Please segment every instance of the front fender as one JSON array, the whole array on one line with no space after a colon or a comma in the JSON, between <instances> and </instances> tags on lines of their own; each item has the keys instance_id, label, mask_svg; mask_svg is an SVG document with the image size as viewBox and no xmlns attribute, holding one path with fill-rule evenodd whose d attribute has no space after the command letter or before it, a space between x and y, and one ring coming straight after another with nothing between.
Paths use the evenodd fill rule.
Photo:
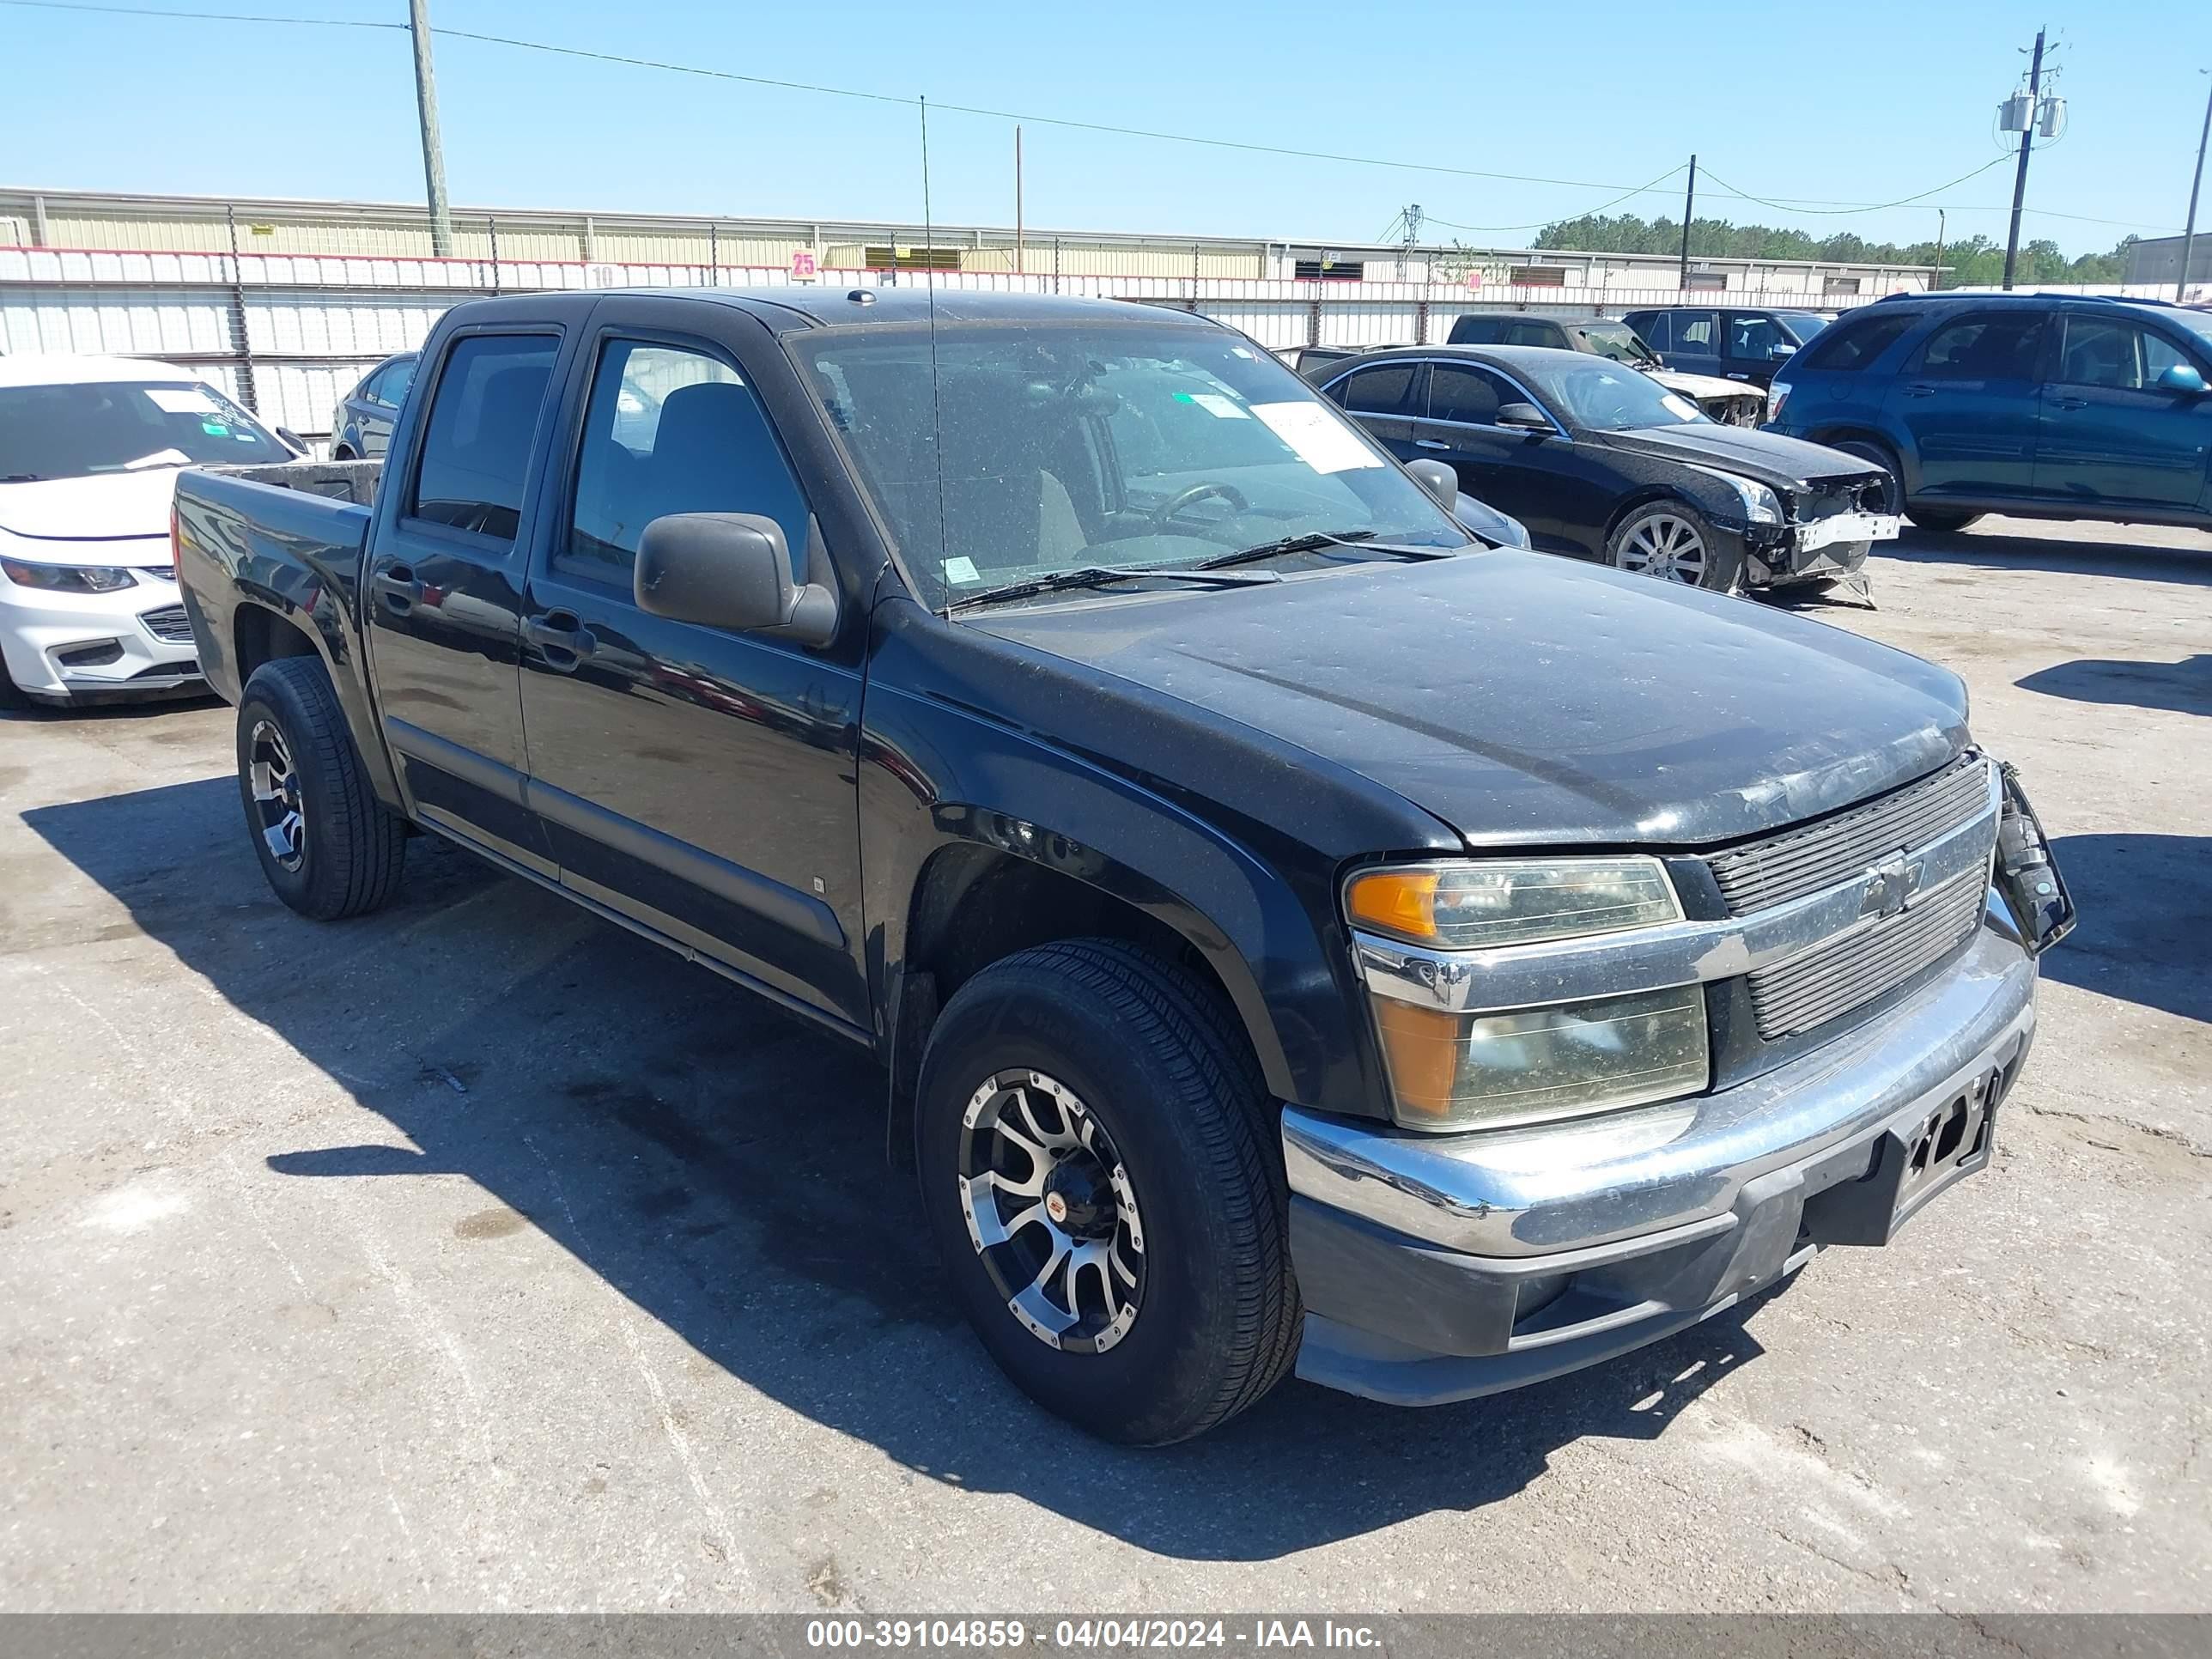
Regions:
<instances>
[{"instance_id":1,"label":"front fender","mask_svg":"<svg viewBox=\"0 0 2212 1659\"><path fill-rule=\"evenodd\" d=\"M1375 1111L1380 1089L1329 879L1311 880L1310 891L1237 839L1139 784L1024 733L936 700L872 684L859 782L871 982L886 1049L896 1048L913 903L932 860L954 848L980 847L1044 866L1108 895L1162 923L1194 948L1225 988L1275 1097L1323 1109Z\"/></svg>"}]
</instances>

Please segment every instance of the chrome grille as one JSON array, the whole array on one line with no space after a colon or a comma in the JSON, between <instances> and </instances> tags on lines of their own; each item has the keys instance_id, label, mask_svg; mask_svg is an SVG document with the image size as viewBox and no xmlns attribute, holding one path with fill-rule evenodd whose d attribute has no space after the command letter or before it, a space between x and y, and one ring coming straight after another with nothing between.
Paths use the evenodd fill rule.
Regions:
<instances>
[{"instance_id":1,"label":"chrome grille","mask_svg":"<svg viewBox=\"0 0 2212 1659\"><path fill-rule=\"evenodd\" d=\"M1901 912L1778 966L1748 976L1757 1027L1762 1038L1771 1040L1808 1030L1879 996L1937 962L1961 943L1977 925L1985 903L1986 879L1978 876L1955 880Z\"/></svg>"},{"instance_id":2,"label":"chrome grille","mask_svg":"<svg viewBox=\"0 0 2212 1659\"><path fill-rule=\"evenodd\" d=\"M140 620L155 638L167 643L191 643L192 637L190 623L181 605L164 607L142 613Z\"/></svg>"},{"instance_id":3,"label":"chrome grille","mask_svg":"<svg viewBox=\"0 0 2212 1659\"><path fill-rule=\"evenodd\" d=\"M1916 847L1971 821L1989 809L1991 795L1990 763L1979 756L1967 756L1927 778L1856 808L1707 858L1731 915L1745 915L1834 885L1861 873L1887 856Z\"/></svg>"}]
</instances>

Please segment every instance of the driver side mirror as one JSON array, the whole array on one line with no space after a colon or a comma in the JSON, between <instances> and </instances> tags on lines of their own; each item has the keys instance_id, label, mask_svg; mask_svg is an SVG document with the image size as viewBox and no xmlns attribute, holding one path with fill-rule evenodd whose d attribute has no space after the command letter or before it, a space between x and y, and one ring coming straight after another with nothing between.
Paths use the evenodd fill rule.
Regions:
<instances>
[{"instance_id":1,"label":"driver side mirror","mask_svg":"<svg viewBox=\"0 0 2212 1659\"><path fill-rule=\"evenodd\" d=\"M2192 365L2179 363L2171 366L2160 375L2157 384L2160 389L2191 397L2204 396L2208 390L2207 383L2202 373Z\"/></svg>"},{"instance_id":2,"label":"driver side mirror","mask_svg":"<svg viewBox=\"0 0 2212 1659\"><path fill-rule=\"evenodd\" d=\"M1778 362L1783 361L1795 355L1799 348L1795 344L1786 342L1778 342L1770 348L1770 356L1772 360Z\"/></svg>"},{"instance_id":3,"label":"driver side mirror","mask_svg":"<svg viewBox=\"0 0 2212 1659\"><path fill-rule=\"evenodd\" d=\"M1552 429L1552 423L1543 412L1534 404L1523 401L1504 404L1497 411L1495 421L1500 426L1548 432Z\"/></svg>"},{"instance_id":4,"label":"driver side mirror","mask_svg":"<svg viewBox=\"0 0 2212 1659\"><path fill-rule=\"evenodd\" d=\"M1434 459L1421 459L1407 463L1407 469L1419 484L1449 513L1455 511L1460 490L1456 474L1449 465Z\"/></svg>"},{"instance_id":5,"label":"driver side mirror","mask_svg":"<svg viewBox=\"0 0 2212 1659\"><path fill-rule=\"evenodd\" d=\"M289 428L279 425L274 428L274 434L285 445L290 448L300 457L307 457L311 454L310 446Z\"/></svg>"},{"instance_id":6,"label":"driver side mirror","mask_svg":"<svg viewBox=\"0 0 2212 1659\"><path fill-rule=\"evenodd\" d=\"M644 530L634 569L633 594L639 607L653 616L737 632L773 632L809 646L825 645L835 636L839 615L834 590L818 581L799 585L791 577L789 550L780 524L763 515L732 513L694 513L665 515L650 521Z\"/></svg>"}]
</instances>

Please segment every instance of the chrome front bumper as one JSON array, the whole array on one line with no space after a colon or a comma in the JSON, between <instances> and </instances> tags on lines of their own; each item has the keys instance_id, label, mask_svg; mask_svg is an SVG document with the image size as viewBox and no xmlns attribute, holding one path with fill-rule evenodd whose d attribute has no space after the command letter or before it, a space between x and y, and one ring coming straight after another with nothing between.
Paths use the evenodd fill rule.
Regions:
<instances>
[{"instance_id":1,"label":"chrome front bumper","mask_svg":"<svg viewBox=\"0 0 2212 1659\"><path fill-rule=\"evenodd\" d=\"M1292 1254L1309 1314L1298 1371L1310 1379L1379 1399L1425 1404L1498 1391L1586 1365L1680 1329L1795 1270L1823 1243L1880 1243L1927 1200L1988 1163L1996 1107L2017 1075L2033 1035L2036 967L1994 898L1972 946L1941 976L1877 1018L1796 1060L1729 1090L1583 1122L1449 1136L1421 1136L1286 1107L1281 1128L1291 1196Z\"/></svg>"}]
</instances>

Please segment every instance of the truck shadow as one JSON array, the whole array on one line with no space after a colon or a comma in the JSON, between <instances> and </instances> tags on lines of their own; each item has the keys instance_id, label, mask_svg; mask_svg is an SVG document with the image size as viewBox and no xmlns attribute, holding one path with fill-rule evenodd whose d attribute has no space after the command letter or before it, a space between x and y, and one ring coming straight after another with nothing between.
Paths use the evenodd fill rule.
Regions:
<instances>
[{"instance_id":1,"label":"truck shadow","mask_svg":"<svg viewBox=\"0 0 2212 1659\"><path fill-rule=\"evenodd\" d=\"M1979 529L1954 532L1935 532L1908 524L1900 538L1884 550L1884 556L1907 558L1914 563L1970 567L1996 573L2023 568L2062 574L2119 576L2188 585L2212 586L2212 545L2171 546L2154 542L2112 539L2075 540ZM1875 572L1875 592L1880 596L1880 571Z\"/></svg>"},{"instance_id":2,"label":"truck shadow","mask_svg":"<svg viewBox=\"0 0 2212 1659\"><path fill-rule=\"evenodd\" d=\"M2175 662L2124 659L2078 659L2032 672L2014 682L2021 689L2074 701L2212 716L2212 653L2200 653Z\"/></svg>"},{"instance_id":3,"label":"truck shadow","mask_svg":"<svg viewBox=\"0 0 2212 1659\"><path fill-rule=\"evenodd\" d=\"M325 928L296 919L270 895L238 831L236 786L227 777L32 810L22 819L235 1009L282 1038L397 1133L342 1145L266 1145L252 1149L279 1177L374 1183L394 1233L426 1225L407 1188L422 1177L465 1175L495 1206L453 1227L459 1249L532 1224L592 1274L716 1364L789 1408L875 1445L908 1470L961 1487L1007 1492L1164 1556L1224 1560L1270 1559L1440 1510L1474 1510L1516 1492L1546 1471L1553 1451L1586 1437L1651 1439L1707 1387L1762 1352L1747 1325L1756 1302L1607 1366L1505 1396L1424 1412L1397 1411L1293 1382L1224 1431L1189 1445L1140 1453L1097 1445L1035 1408L1003 1380L951 1310L909 1182L883 1155L883 1078L866 1057L809 1025L439 842L415 842L402 901L378 916Z\"/></svg>"},{"instance_id":4,"label":"truck shadow","mask_svg":"<svg viewBox=\"0 0 2212 1659\"><path fill-rule=\"evenodd\" d=\"M2212 836L2103 833L2053 837L2051 849L2081 915L2076 931L2039 958L2041 972L2049 978L2200 1021L2212 1023L2212 975L2206 971L2206 939L2212 937Z\"/></svg>"}]
</instances>

